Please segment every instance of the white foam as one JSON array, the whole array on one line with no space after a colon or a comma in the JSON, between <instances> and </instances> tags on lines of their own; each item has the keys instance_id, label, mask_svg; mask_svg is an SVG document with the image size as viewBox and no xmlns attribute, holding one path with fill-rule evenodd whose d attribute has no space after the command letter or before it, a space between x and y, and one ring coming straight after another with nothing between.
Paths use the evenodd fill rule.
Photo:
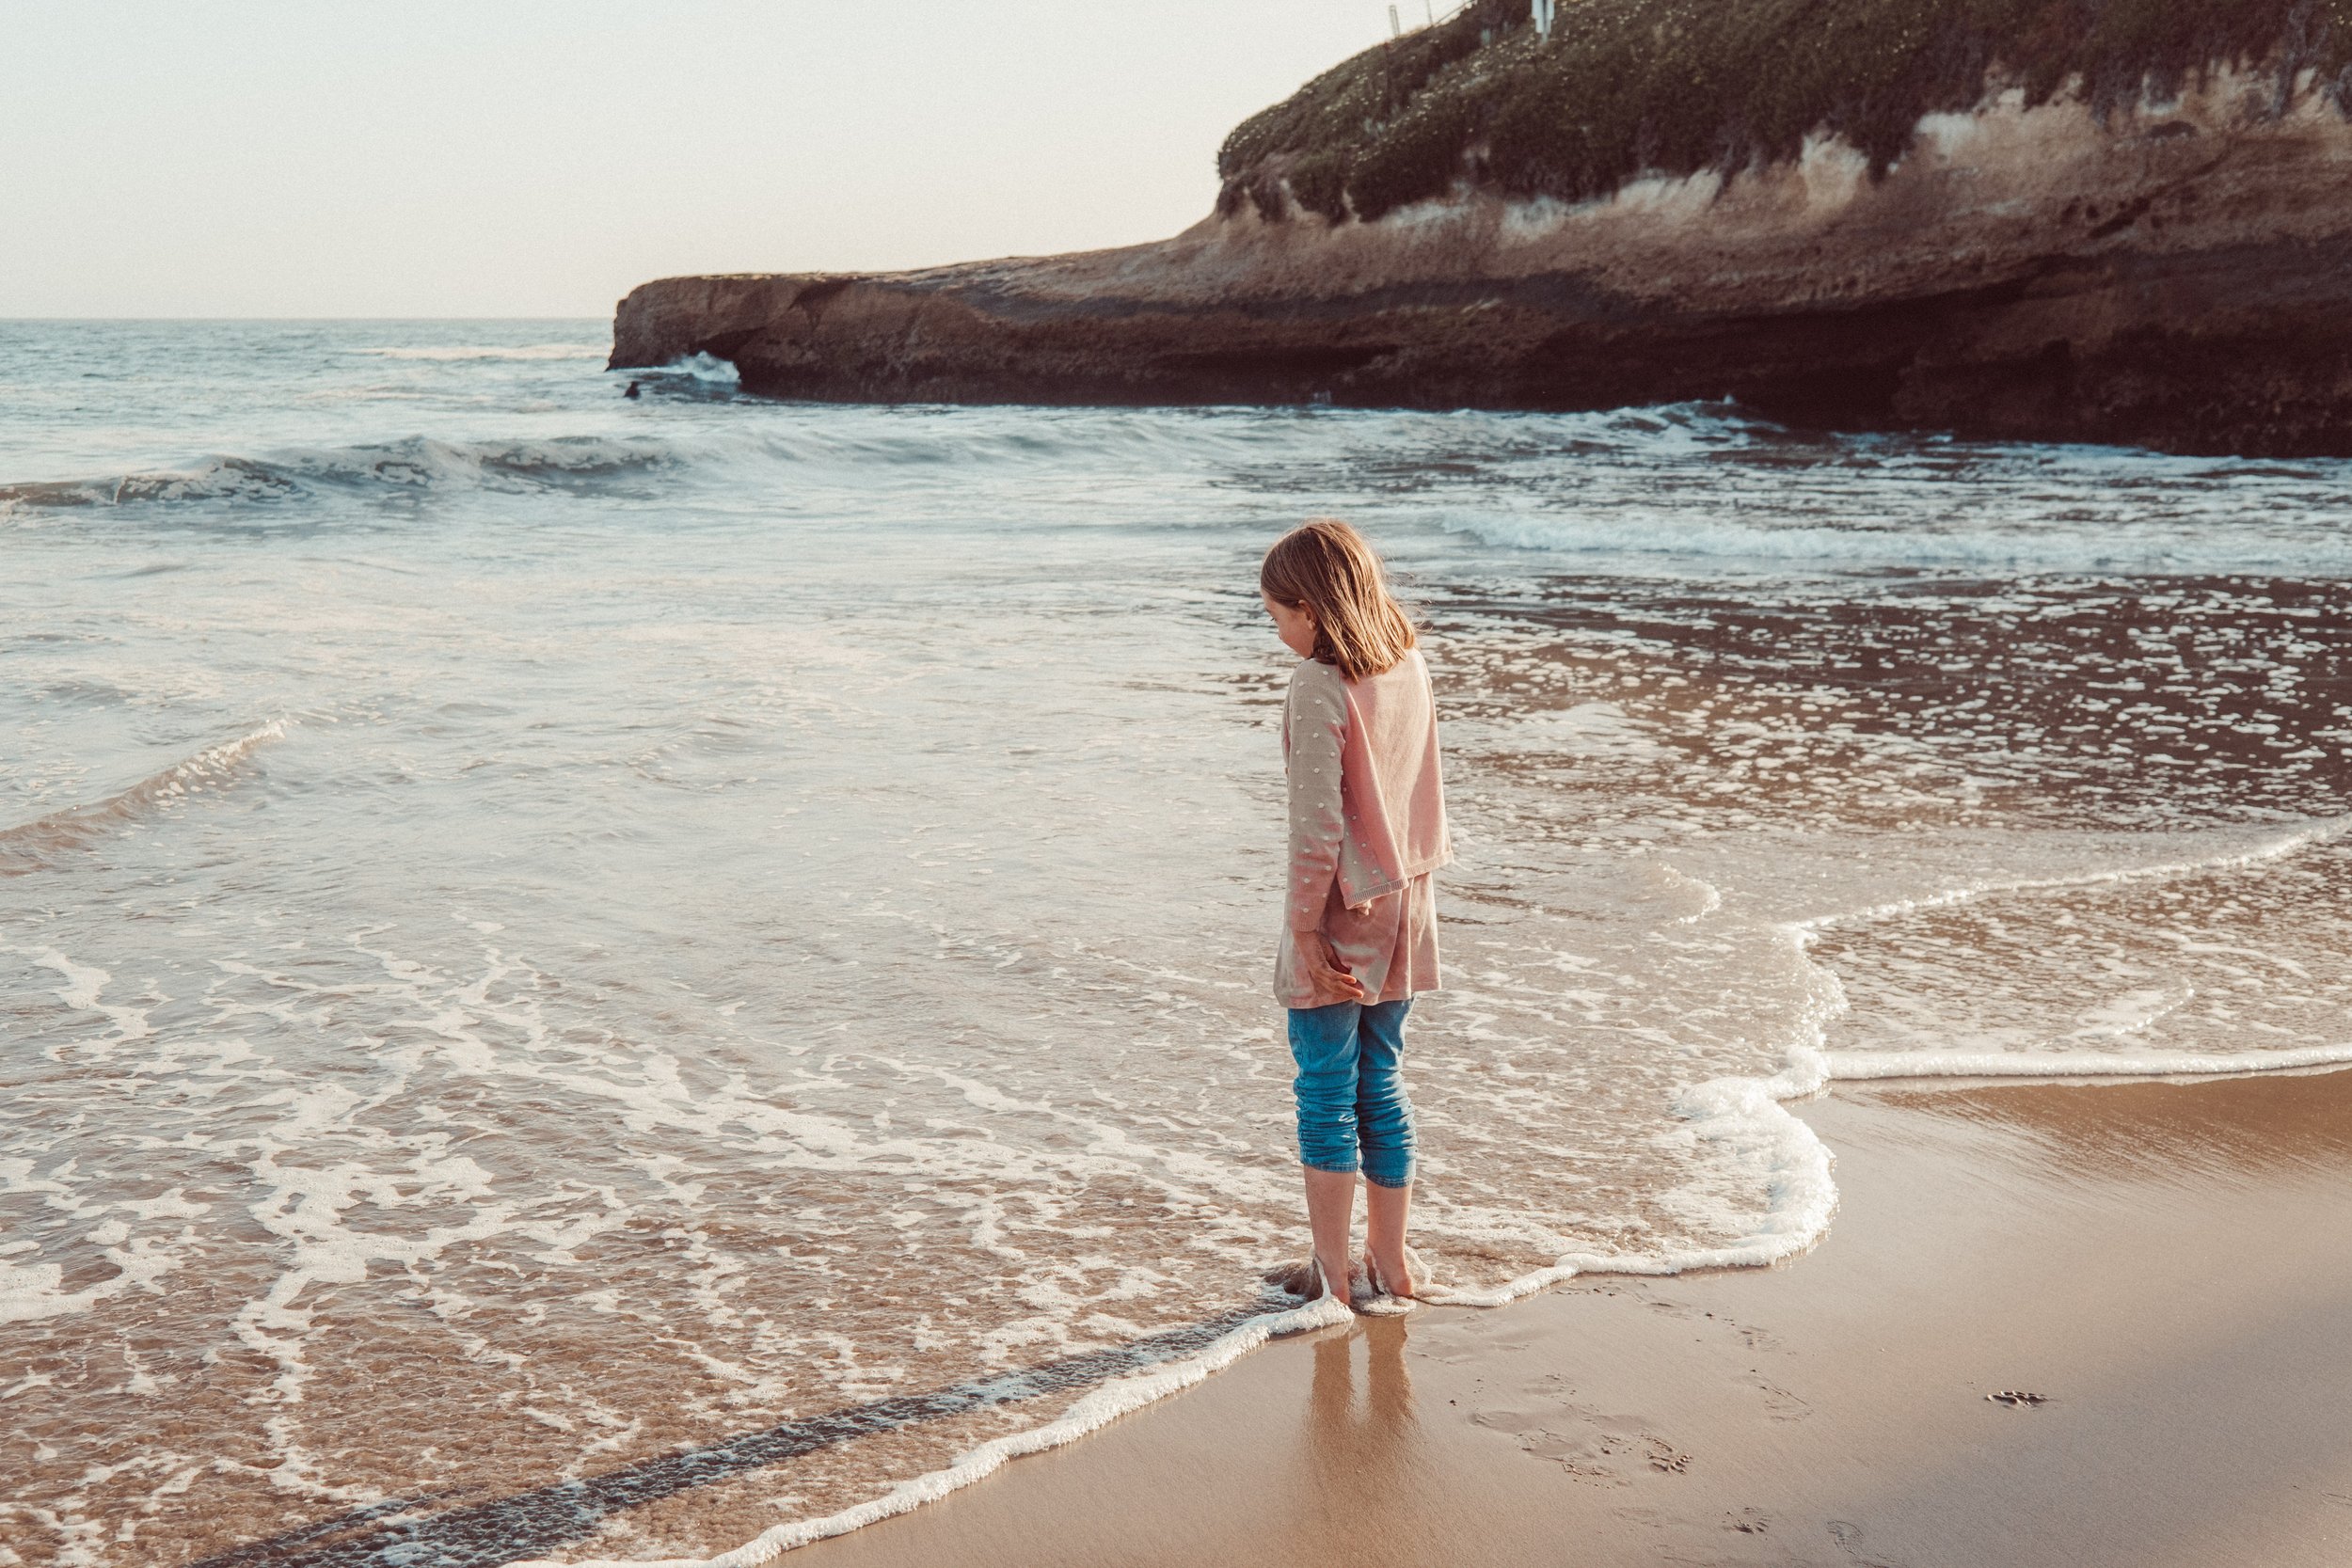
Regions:
<instances>
[{"instance_id":1,"label":"white foam","mask_svg":"<svg viewBox=\"0 0 2352 1568\"><path fill-rule=\"evenodd\" d=\"M699 353L653 369L654 374L678 376L716 385L732 385L739 383L739 372L733 362L718 358L707 353Z\"/></svg>"},{"instance_id":2,"label":"white foam","mask_svg":"<svg viewBox=\"0 0 2352 1568\"><path fill-rule=\"evenodd\" d=\"M52 949L40 952L40 960L44 966L56 970L68 983L53 992L69 1006L85 1010L98 1010L100 996L112 976L104 969L77 964L63 955Z\"/></svg>"},{"instance_id":3,"label":"white foam","mask_svg":"<svg viewBox=\"0 0 2352 1568\"><path fill-rule=\"evenodd\" d=\"M36 957L39 963L58 973L67 982L53 992L67 1006L105 1016L112 1026L103 1044L111 1045L149 1037L155 1034L144 1008L104 1002L103 992L113 977L105 969L78 963L54 949L43 949Z\"/></svg>"},{"instance_id":4,"label":"white foam","mask_svg":"<svg viewBox=\"0 0 2352 1568\"><path fill-rule=\"evenodd\" d=\"M159 1277L181 1266L182 1259L151 1238L140 1238L127 1246L105 1246L101 1255L119 1271L115 1275L76 1292L63 1291L61 1268L48 1264L13 1265L0 1262L0 1323L38 1320L87 1312L98 1305L137 1288L160 1294Z\"/></svg>"},{"instance_id":5,"label":"white foam","mask_svg":"<svg viewBox=\"0 0 2352 1568\"><path fill-rule=\"evenodd\" d=\"M99 1304L135 1289L159 1291L158 1278L180 1265L180 1259L155 1237L128 1238L127 1228L116 1222L97 1224L84 1239L100 1244L103 1256L118 1273L79 1291L65 1291L61 1264L0 1260L0 1323L35 1321L87 1312ZM57 1177L72 1164L37 1179L30 1159L0 1159L0 1196L40 1193L51 1208L79 1216L94 1216L106 1206L87 1206L76 1199Z\"/></svg>"},{"instance_id":6,"label":"white foam","mask_svg":"<svg viewBox=\"0 0 2352 1568\"><path fill-rule=\"evenodd\" d=\"M1837 1053L1828 1055L1826 1077L1838 1081L1868 1081L1913 1078L2147 1078L2238 1076L2250 1073L2352 1066L2352 1041L2341 1044L2240 1053L2140 1052Z\"/></svg>"},{"instance_id":7,"label":"white foam","mask_svg":"<svg viewBox=\"0 0 2352 1568\"><path fill-rule=\"evenodd\" d=\"M29 1321L87 1309L100 1298L95 1290L70 1294L61 1291L62 1270L58 1265L38 1263L26 1265L0 1262L0 1323Z\"/></svg>"}]
</instances>

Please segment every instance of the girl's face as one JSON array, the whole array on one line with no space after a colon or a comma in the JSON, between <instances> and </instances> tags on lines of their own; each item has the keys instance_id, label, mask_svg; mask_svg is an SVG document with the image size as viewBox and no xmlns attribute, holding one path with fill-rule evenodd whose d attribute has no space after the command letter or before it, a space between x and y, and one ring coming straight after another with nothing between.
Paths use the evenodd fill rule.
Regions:
<instances>
[{"instance_id":1,"label":"girl's face","mask_svg":"<svg viewBox=\"0 0 2352 1568\"><path fill-rule=\"evenodd\" d=\"M1312 608L1303 605L1292 608L1275 600L1262 592L1262 599L1276 626L1279 638L1285 646L1302 658L1313 657L1317 632L1316 623Z\"/></svg>"}]
</instances>

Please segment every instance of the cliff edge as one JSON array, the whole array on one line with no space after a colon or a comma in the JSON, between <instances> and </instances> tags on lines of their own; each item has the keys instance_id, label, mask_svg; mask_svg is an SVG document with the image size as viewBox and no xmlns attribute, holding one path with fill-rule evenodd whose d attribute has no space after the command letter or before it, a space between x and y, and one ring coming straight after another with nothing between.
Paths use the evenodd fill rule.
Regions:
<instances>
[{"instance_id":1,"label":"cliff edge","mask_svg":"<svg viewBox=\"0 0 2352 1568\"><path fill-rule=\"evenodd\" d=\"M1790 422L2269 455L2352 455L2352 0L1563 0L1549 37L1537 36L1523 0L1476 0L1446 22L1350 60L1239 128L1223 150L1217 211L1182 236L1125 249L883 275L751 275L672 278L640 286L619 304L612 365L654 366L702 352L733 361L752 392L821 400L1144 404L1273 403L1571 409L1727 397Z\"/></svg>"}]
</instances>

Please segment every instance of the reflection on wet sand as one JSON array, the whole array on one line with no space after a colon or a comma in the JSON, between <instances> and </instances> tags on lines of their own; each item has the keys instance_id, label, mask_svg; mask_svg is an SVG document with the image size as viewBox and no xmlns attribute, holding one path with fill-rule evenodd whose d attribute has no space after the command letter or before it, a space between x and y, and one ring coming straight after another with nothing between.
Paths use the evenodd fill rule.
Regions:
<instances>
[{"instance_id":1,"label":"reflection on wet sand","mask_svg":"<svg viewBox=\"0 0 2352 1568\"><path fill-rule=\"evenodd\" d=\"M1423 1506L1419 1483L1429 1474L1406 1358L1407 1320L1374 1318L1352 1332L1327 1335L1312 1346L1313 1367L1299 1449L1302 1483L1296 1488L1297 1528L1326 1541L1341 1530L1350 1539L1369 1536L1399 1544L1414 1541L1429 1530L1430 1512Z\"/></svg>"}]
</instances>

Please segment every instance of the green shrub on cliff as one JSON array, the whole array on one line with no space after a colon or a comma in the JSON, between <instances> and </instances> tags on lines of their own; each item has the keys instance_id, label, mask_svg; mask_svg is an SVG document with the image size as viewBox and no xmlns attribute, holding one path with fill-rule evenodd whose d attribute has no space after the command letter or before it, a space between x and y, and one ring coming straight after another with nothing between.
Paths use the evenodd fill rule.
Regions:
<instances>
[{"instance_id":1,"label":"green shrub on cliff","mask_svg":"<svg viewBox=\"0 0 2352 1568\"><path fill-rule=\"evenodd\" d=\"M2352 0L1562 0L1552 39L1537 40L1524 0L1477 0L1454 19L1357 55L1235 129L1220 152L1221 211L1286 215L1285 190L1298 207L1334 221L1375 217L1468 182L1516 197L1580 200L1603 196L1645 172L1677 176L1790 159L1816 130L1842 135L1882 172L1906 151L1922 115L1974 108L1992 84L2021 87L2034 103L2075 86L2102 112L2148 93L2168 94L2200 72L2226 64L2276 71L2282 88L2310 71L2342 109L2352 97Z\"/></svg>"}]
</instances>

